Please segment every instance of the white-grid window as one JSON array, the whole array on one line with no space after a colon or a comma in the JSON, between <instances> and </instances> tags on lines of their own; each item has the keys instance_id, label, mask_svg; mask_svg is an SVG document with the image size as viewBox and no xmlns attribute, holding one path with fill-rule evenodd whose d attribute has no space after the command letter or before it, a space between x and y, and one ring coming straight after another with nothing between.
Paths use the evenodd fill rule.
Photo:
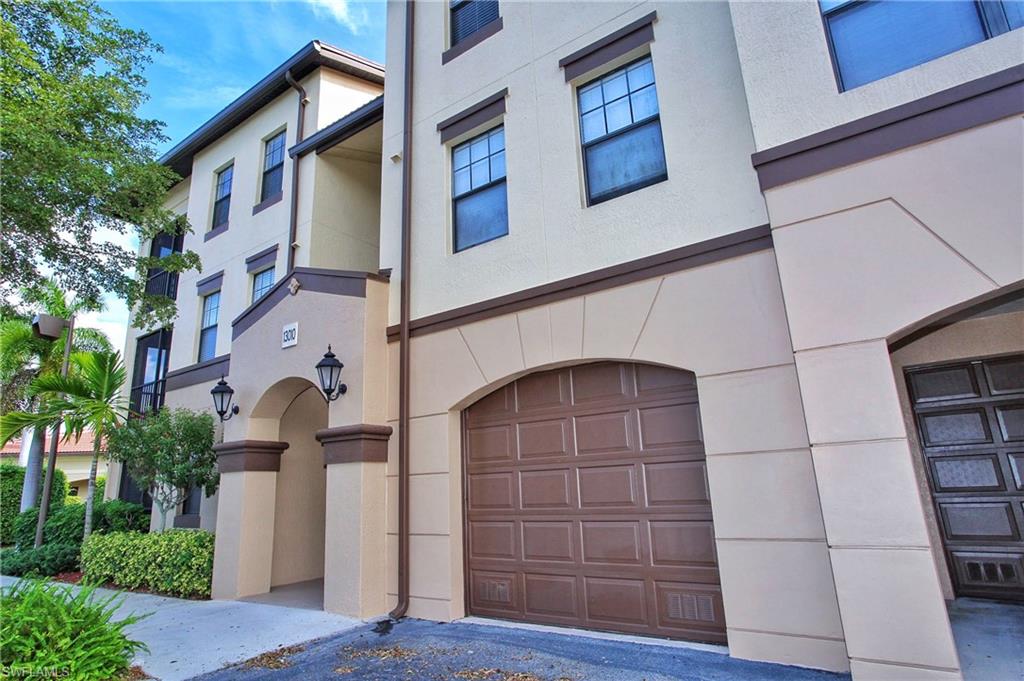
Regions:
<instances>
[{"instance_id":1,"label":"white-grid window","mask_svg":"<svg viewBox=\"0 0 1024 681\"><path fill-rule=\"evenodd\" d=\"M268 293L275 283L275 268L271 267L256 273L253 277L253 285L251 302L254 303Z\"/></svg>"}]
</instances>

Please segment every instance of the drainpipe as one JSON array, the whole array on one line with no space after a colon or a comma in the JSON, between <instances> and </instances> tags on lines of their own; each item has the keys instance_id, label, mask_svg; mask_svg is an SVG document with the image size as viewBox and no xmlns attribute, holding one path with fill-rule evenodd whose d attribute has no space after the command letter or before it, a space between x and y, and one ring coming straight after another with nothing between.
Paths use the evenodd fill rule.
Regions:
<instances>
[{"instance_id":1,"label":"drainpipe","mask_svg":"<svg viewBox=\"0 0 1024 681\"><path fill-rule=\"evenodd\" d=\"M411 226L412 138L413 112L413 60L415 0L406 3L403 109L404 107L402 165L401 240L400 320L399 383L398 510L398 601L396 606L389 614L396 621L406 615L409 603L409 416L410 368L409 332L410 312Z\"/></svg>"},{"instance_id":2,"label":"drainpipe","mask_svg":"<svg viewBox=\"0 0 1024 681\"><path fill-rule=\"evenodd\" d=\"M291 272L294 268L295 254L297 235L297 219L299 176L299 166L300 158L297 154L293 160L293 165L291 181L291 189L289 223L289 238L287 252L287 271ZM304 140L304 112L309 101L306 91L293 77L291 71L287 70L285 74L285 81L298 92L299 96L296 130L296 144Z\"/></svg>"}]
</instances>

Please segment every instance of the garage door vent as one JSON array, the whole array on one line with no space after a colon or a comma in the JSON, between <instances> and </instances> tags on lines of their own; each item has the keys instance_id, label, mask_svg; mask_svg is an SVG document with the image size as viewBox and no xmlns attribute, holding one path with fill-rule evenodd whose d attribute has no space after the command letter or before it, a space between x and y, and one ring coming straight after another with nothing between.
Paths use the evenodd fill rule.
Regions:
<instances>
[{"instance_id":1,"label":"garage door vent","mask_svg":"<svg viewBox=\"0 0 1024 681\"><path fill-rule=\"evenodd\" d=\"M709 596L699 596L691 594L668 594L668 610L669 618L678 620L701 621L715 622L713 602Z\"/></svg>"},{"instance_id":2,"label":"garage door vent","mask_svg":"<svg viewBox=\"0 0 1024 681\"><path fill-rule=\"evenodd\" d=\"M969 579L974 582L985 583L1012 583L1018 581L1014 565L1010 563L982 562L976 562L972 561L966 563Z\"/></svg>"}]
</instances>

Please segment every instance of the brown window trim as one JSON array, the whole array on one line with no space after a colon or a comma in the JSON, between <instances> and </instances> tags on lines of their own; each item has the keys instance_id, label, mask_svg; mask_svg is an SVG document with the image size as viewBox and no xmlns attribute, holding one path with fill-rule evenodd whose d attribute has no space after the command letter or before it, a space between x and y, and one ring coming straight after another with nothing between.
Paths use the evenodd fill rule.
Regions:
<instances>
[{"instance_id":1,"label":"brown window trim","mask_svg":"<svg viewBox=\"0 0 1024 681\"><path fill-rule=\"evenodd\" d=\"M245 261L248 273L260 270L276 262L276 257L279 245L275 243L274 245L258 252L246 258Z\"/></svg>"},{"instance_id":2,"label":"brown window trim","mask_svg":"<svg viewBox=\"0 0 1024 681\"><path fill-rule=\"evenodd\" d=\"M207 242L225 232L228 231L229 226L229 222L225 222L220 225L214 228L207 231L204 235L204 242Z\"/></svg>"},{"instance_id":3,"label":"brown window trim","mask_svg":"<svg viewBox=\"0 0 1024 681\"><path fill-rule=\"evenodd\" d=\"M204 296L221 289L224 275L224 269L196 282L197 295Z\"/></svg>"},{"instance_id":4,"label":"brown window trim","mask_svg":"<svg viewBox=\"0 0 1024 681\"><path fill-rule=\"evenodd\" d=\"M281 201L283 197L283 190L282 190L255 205L252 210L252 215L256 215L260 212Z\"/></svg>"},{"instance_id":5,"label":"brown window trim","mask_svg":"<svg viewBox=\"0 0 1024 681\"><path fill-rule=\"evenodd\" d=\"M190 365L168 372L165 379L166 383L165 390L170 391L215 380L229 374L230 364L230 354L225 354L208 360Z\"/></svg>"},{"instance_id":6,"label":"brown window trim","mask_svg":"<svg viewBox=\"0 0 1024 681\"><path fill-rule=\"evenodd\" d=\"M441 142L445 143L485 123L506 113L506 98L508 94L508 89L504 88L498 92L437 124L437 129L441 136Z\"/></svg>"},{"instance_id":7,"label":"brown window trim","mask_svg":"<svg viewBox=\"0 0 1024 681\"><path fill-rule=\"evenodd\" d=\"M486 24L469 36L460 42L441 53L441 61L442 65L446 64L467 51L498 32L503 28L503 19L500 15L498 18Z\"/></svg>"},{"instance_id":8,"label":"brown window trim","mask_svg":"<svg viewBox=\"0 0 1024 681\"><path fill-rule=\"evenodd\" d=\"M622 56L639 47L654 41L653 24L657 19L657 12L650 13L632 22L597 41L574 52L558 61L558 66L564 70L565 81L569 82Z\"/></svg>"}]
</instances>

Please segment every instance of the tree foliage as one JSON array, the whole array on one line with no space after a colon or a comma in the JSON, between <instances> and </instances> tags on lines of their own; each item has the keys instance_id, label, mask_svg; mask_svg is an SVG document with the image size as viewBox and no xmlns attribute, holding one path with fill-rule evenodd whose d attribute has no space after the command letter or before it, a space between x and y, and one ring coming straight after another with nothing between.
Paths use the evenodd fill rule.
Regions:
<instances>
[{"instance_id":1,"label":"tree foliage","mask_svg":"<svg viewBox=\"0 0 1024 681\"><path fill-rule=\"evenodd\" d=\"M219 481L214 450L214 423L211 414L181 408L173 409L164 408L133 420L124 427L109 433L107 450L112 459L122 462L141 487L148 490L161 513L161 523L165 522L167 513L182 503L197 485L212 494Z\"/></svg>"},{"instance_id":2,"label":"tree foliage","mask_svg":"<svg viewBox=\"0 0 1024 681\"><path fill-rule=\"evenodd\" d=\"M0 294L7 299L21 287L38 285L49 270L60 286L95 304L106 290L114 293L139 310L139 326L163 323L174 317L174 302L166 297L144 294L145 272L153 266L177 272L199 266L195 253L173 255L159 260L139 256L110 237L135 233L143 241L160 232L176 234L188 229L187 223L163 207L166 191L179 179L174 172L156 161L156 146L165 140L160 122L140 117L136 112L145 99L143 70L158 47L146 33L123 28L92 0L36 0L0 3L0 225Z\"/></svg>"}]
</instances>

